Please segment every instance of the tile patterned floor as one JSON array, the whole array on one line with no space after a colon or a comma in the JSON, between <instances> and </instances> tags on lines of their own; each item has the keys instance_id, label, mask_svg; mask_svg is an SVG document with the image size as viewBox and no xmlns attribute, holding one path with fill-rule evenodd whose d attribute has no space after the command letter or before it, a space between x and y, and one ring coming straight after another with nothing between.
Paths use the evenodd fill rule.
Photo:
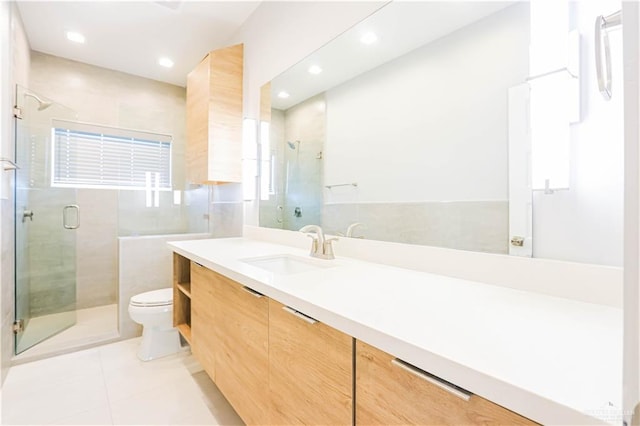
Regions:
<instances>
[{"instance_id":1,"label":"tile patterned floor","mask_svg":"<svg viewBox=\"0 0 640 426\"><path fill-rule=\"evenodd\" d=\"M242 421L193 357L188 351L149 362L139 361L135 355L141 338L136 338L15 366L11 368L2 389L2 425L9 425L172 425L242 425Z\"/></svg>"}]
</instances>

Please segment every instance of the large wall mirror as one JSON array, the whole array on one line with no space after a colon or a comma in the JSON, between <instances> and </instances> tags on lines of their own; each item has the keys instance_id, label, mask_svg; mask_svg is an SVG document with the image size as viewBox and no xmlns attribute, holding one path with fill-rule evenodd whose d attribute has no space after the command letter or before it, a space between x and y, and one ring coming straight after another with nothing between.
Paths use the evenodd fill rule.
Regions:
<instances>
[{"instance_id":1,"label":"large wall mirror","mask_svg":"<svg viewBox=\"0 0 640 426\"><path fill-rule=\"evenodd\" d=\"M558 190L537 190L532 183L529 124L531 116L530 89L533 84L530 50L533 25L529 2L391 2L263 87L261 103L262 181L259 226L296 230L307 224L320 224L327 233L361 238L618 266L622 265L623 155L622 95L607 102L599 98L592 68L593 23L596 16L609 10L577 2L569 5L568 23L580 33L577 44L580 57L574 79L579 90L579 118L567 126L570 154L569 183ZM621 35L613 33L611 39L614 80L621 86Z\"/></svg>"}]
</instances>

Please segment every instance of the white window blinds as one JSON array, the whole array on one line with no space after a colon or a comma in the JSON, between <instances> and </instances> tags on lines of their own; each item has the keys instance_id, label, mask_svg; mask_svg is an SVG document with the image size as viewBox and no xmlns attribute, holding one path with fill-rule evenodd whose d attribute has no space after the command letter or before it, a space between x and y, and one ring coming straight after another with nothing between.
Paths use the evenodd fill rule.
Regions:
<instances>
[{"instance_id":1,"label":"white window blinds","mask_svg":"<svg viewBox=\"0 0 640 426\"><path fill-rule=\"evenodd\" d=\"M171 136L60 120L53 120L52 186L65 187L104 187L126 189L146 189L150 184L160 189L171 189Z\"/></svg>"}]
</instances>

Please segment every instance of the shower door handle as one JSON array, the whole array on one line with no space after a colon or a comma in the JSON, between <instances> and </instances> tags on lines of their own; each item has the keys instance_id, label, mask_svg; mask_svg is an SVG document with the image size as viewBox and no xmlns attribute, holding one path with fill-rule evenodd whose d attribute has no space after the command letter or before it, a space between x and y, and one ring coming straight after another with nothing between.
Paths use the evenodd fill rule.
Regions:
<instances>
[{"instance_id":1,"label":"shower door handle","mask_svg":"<svg viewBox=\"0 0 640 426\"><path fill-rule=\"evenodd\" d=\"M80 209L78 205L73 204L64 206L63 211L63 225L65 229L69 229L71 230L79 228L80 224ZM75 211L75 219L75 223L71 224L69 218L69 217L74 215L69 214L73 211Z\"/></svg>"}]
</instances>

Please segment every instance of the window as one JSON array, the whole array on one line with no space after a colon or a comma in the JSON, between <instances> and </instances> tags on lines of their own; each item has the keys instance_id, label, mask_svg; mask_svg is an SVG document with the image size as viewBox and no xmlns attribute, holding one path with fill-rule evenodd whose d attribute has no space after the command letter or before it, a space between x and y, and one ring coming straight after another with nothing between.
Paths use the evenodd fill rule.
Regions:
<instances>
[{"instance_id":1,"label":"window","mask_svg":"<svg viewBox=\"0 0 640 426\"><path fill-rule=\"evenodd\" d=\"M53 120L52 167L52 187L79 187L125 189L149 189L150 186L157 190L171 190L171 136L69 121Z\"/></svg>"}]
</instances>

